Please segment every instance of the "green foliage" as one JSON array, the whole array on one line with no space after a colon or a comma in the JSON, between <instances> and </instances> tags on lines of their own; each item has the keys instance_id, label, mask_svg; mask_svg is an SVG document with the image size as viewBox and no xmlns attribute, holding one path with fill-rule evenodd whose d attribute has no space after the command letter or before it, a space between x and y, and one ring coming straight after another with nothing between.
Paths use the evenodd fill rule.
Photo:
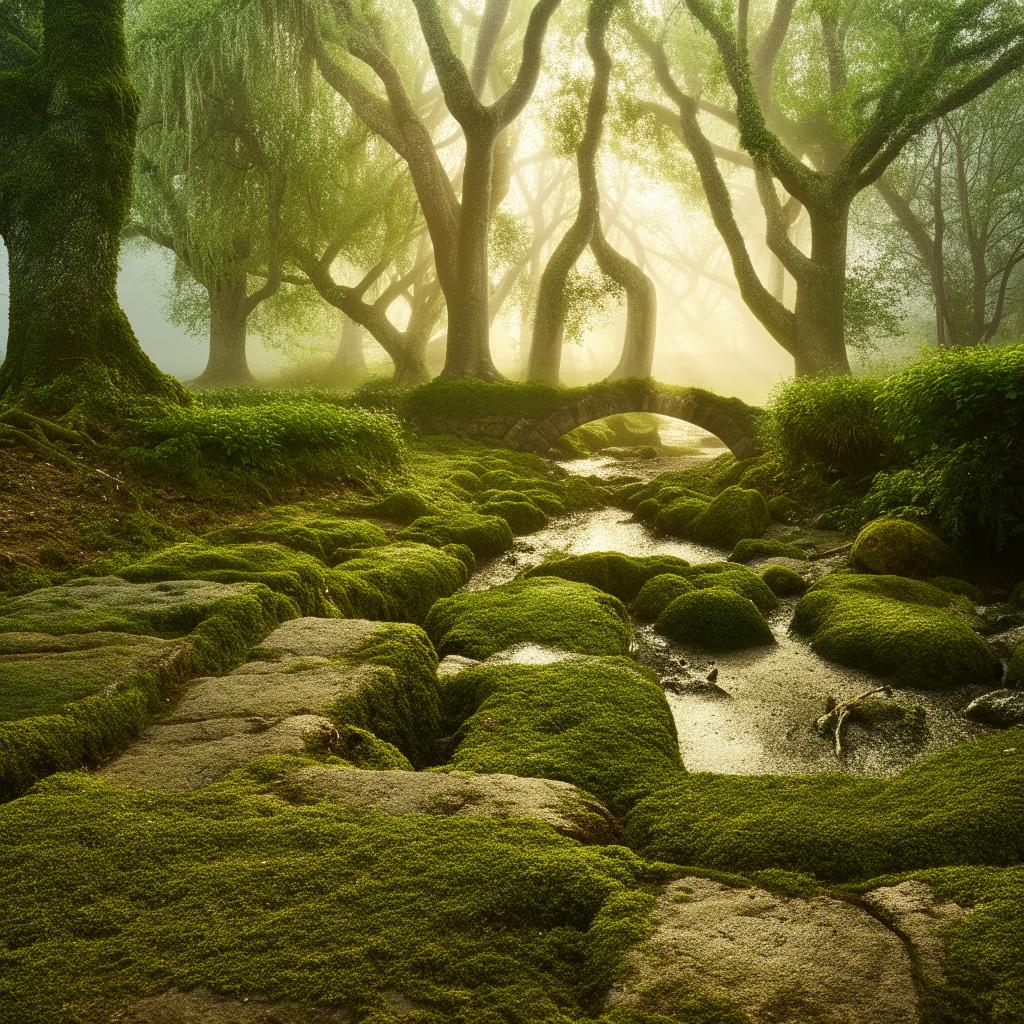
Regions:
<instances>
[{"instance_id":1,"label":"green foliage","mask_svg":"<svg viewBox=\"0 0 1024 1024\"><path fill-rule=\"evenodd\" d=\"M523 497L519 500L490 500L483 503L480 507L481 514L487 516L495 516L505 520L516 535L533 533L545 527L548 521L547 515L531 501Z\"/></svg>"},{"instance_id":2,"label":"green foliage","mask_svg":"<svg viewBox=\"0 0 1024 1024\"><path fill-rule=\"evenodd\" d=\"M457 769L559 779L579 786L618 810L673 777L681 768L673 719L656 677L626 658L582 658L541 666L513 665L484 665L460 673L446 680L443 695L451 731L458 729L459 743L449 764Z\"/></svg>"},{"instance_id":3,"label":"green foliage","mask_svg":"<svg viewBox=\"0 0 1024 1024\"><path fill-rule=\"evenodd\" d=\"M550 577L539 577L510 583L484 591L464 592L438 602L431 609L424 626L441 655L455 654L481 659L520 644L536 644L578 654L601 655L624 655L628 653L631 635L624 607L619 600L588 585Z\"/></svg>"},{"instance_id":4,"label":"green foliage","mask_svg":"<svg viewBox=\"0 0 1024 1024\"><path fill-rule=\"evenodd\" d=\"M431 509L429 504L423 496L414 490L410 489L399 489L389 494L375 507L374 511L378 516L403 524L410 524L415 520L430 513Z\"/></svg>"},{"instance_id":5,"label":"green foliage","mask_svg":"<svg viewBox=\"0 0 1024 1024\"><path fill-rule=\"evenodd\" d=\"M738 541L729 557L728 562L748 563L757 559L776 557L782 557L800 560L807 560L807 552L796 545L773 539L755 539L747 538Z\"/></svg>"},{"instance_id":6,"label":"green foliage","mask_svg":"<svg viewBox=\"0 0 1024 1024\"><path fill-rule=\"evenodd\" d=\"M625 602L632 601L646 582L653 577L687 568L690 564L682 559L669 555L631 556L616 552L590 552L579 555L552 554L523 574L528 578L540 576L555 577L588 584Z\"/></svg>"},{"instance_id":7,"label":"green foliage","mask_svg":"<svg viewBox=\"0 0 1024 1024\"><path fill-rule=\"evenodd\" d=\"M73 1013L84 1019L108 1019L131 1010L141 998L168 990L213 992L295 1003L306 1017L318 1007L366 1021L394 1019L397 999L416 1005L425 1020L552 1021L583 1017L620 971L626 950L642 936L652 900L643 890L646 867L623 848L585 847L537 823L423 815L400 816L325 804L289 806L261 794L258 782L230 782L197 793L165 794L124 791L91 776L62 776L0 810L0 846L3 850L1 942L10 950L5 965L5 1008L12 1018L55 1024Z\"/></svg>"},{"instance_id":8,"label":"green foliage","mask_svg":"<svg viewBox=\"0 0 1024 1024\"><path fill-rule=\"evenodd\" d=\"M345 518L319 512L312 508L276 506L272 514L244 523L237 523L213 531L205 536L210 543L239 543L254 542L277 543L296 551L303 552L328 562L339 550L380 546L387 543L387 536L381 527L366 520Z\"/></svg>"},{"instance_id":9,"label":"green foliage","mask_svg":"<svg viewBox=\"0 0 1024 1024\"><path fill-rule=\"evenodd\" d=\"M777 597L784 597L801 596L808 588L808 583L798 572L786 566L778 565L767 565L760 573L762 579Z\"/></svg>"},{"instance_id":10,"label":"green foliage","mask_svg":"<svg viewBox=\"0 0 1024 1024\"><path fill-rule=\"evenodd\" d=\"M135 423L137 444L124 453L127 460L155 476L206 491L222 489L225 478L266 487L267 482L286 483L304 479L375 483L386 479L403 465L404 446L398 423L387 416L311 402L290 402L221 408L194 407L167 411L162 417Z\"/></svg>"},{"instance_id":11,"label":"green foliage","mask_svg":"<svg viewBox=\"0 0 1024 1024\"><path fill-rule=\"evenodd\" d=\"M817 582L797 605L792 629L810 638L813 649L827 659L859 668L892 681L896 685L930 689L986 683L995 677L1000 665L988 646L963 619L974 611L968 602L934 586L901 577L833 574Z\"/></svg>"},{"instance_id":12,"label":"green foliage","mask_svg":"<svg viewBox=\"0 0 1024 1024\"><path fill-rule=\"evenodd\" d=\"M799 506L797 502L785 495L776 495L768 500L768 509L773 520L783 523L790 523L794 521L799 513Z\"/></svg>"},{"instance_id":13,"label":"green foliage","mask_svg":"<svg viewBox=\"0 0 1024 1024\"><path fill-rule=\"evenodd\" d=\"M656 626L658 632L681 643L696 645L710 651L725 651L774 644L775 640L767 623L753 602L732 590L713 586L679 595L659 615Z\"/></svg>"},{"instance_id":14,"label":"green foliage","mask_svg":"<svg viewBox=\"0 0 1024 1024\"><path fill-rule=\"evenodd\" d=\"M1024 731L1018 729L947 749L923 759L889 780L830 773L811 777L688 775L639 804L626 822L629 843L654 859L746 872L770 868L798 871L835 881L871 878L882 873L957 864L1017 865L1024 854Z\"/></svg>"},{"instance_id":15,"label":"green foliage","mask_svg":"<svg viewBox=\"0 0 1024 1024\"><path fill-rule=\"evenodd\" d=\"M954 574L961 568L960 561L954 552L941 540L919 524L896 519L882 519L869 524L860 531L851 550L851 561L858 570L872 573L926 578L943 574Z\"/></svg>"},{"instance_id":16,"label":"green foliage","mask_svg":"<svg viewBox=\"0 0 1024 1024\"><path fill-rule=\"evenodd\" d=\"M468 509L421 516L397 536L401 539L442 546L455 543L466 545L478 558L491 558L513 547L514 537L508 523L501 517L484 515Z\"/></svg>"},{"instance_id":17,"label":"green foliage","mask_svg":"<svg viewBox=\"0 0 1024 1024\"><path fill-rule=\"evenodd\" d=\"M637 506L634 515L637 520L644 521L650 518L654 513L653 524L654 529L658 534L680 538L689 537L692 524L709 506L709 500L692 497L680 497L670 501L667 505L662 505L660 497L645 500Z\"/></svg>"}]
</instances>

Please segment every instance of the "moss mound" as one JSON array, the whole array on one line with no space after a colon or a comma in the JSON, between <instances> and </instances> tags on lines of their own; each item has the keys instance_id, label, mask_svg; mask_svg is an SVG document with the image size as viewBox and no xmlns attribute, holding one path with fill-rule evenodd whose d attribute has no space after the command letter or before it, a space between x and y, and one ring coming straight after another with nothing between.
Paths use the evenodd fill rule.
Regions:
<instances>
[{"instance_id":1,"label":"moss mound","mask_svg":"<svg viewBox=\"0 0 1024 1024\"><path fill-rule=\"evenodd\" d=\"M451 760L451 767L478 772L503 772L518 775L551 778L574 783L619 809L681 770L673 719L656 677L625 658L581 658L544 666L485 665L451 676L443 690L449 728L461 738Z\"/></svg>"},{"instance_id":2,"label":"moss mound","mask_svg":"<svg viewBox=\"0 0 1024 1024\"><path fill-rule=\"evenodd\" d=\"M631 607L633 614L644 621L655 621L675 598L685 593L714 587L732 591L749 599L762 612L769 611L777 606L777 598L765 581L754 571L742 565L722 562L718 563L706 563L675 569L669 574L655 576L642 587Z\"/></svg>"},{"instance_id":3,"label":"moss mound","mask_svg":"<svg viewBox=\"0 0 1024 1024\"><path fill-rule=\"evenodd\" d=\"M253 582L260 583L294 600L303 614L330 617L340 613L328 593L329 570L318 558L275 544L214 545L199 541L173 545L119 571L120 576L133 582L149 582L194 579L225 583Z\"/></svg>"},{"instance_id":4,"label":"moss mound","mask_svg":"<svg viewBox=\"0 0 1024 1024\"><path fill-rule=\"evenodd\" d=\"M777 597L790 597L803 595L808 590L808 584L800 574L787 566L777 565L768 565L761 572L761 578Z\"/></svg>"},{"instance_id":5,"label":"moss mound","mask_svg":"<svg viewBox=\"0 0 1024 1024\"><path fill-rule=\"evenodd\" d=\"M964 614L972 610L965 600L938 588L897 576L869 576L853 574L833 574L817 582L797 605L792 628L810 639L813 649L827 659L865 670L902 686L931 689L984 683L994 678L1000 666L987 644L964 622Z\"/></svg>"},{"instance_id":6,"label":"moss mound","mask_svg":"<svg viewBox=\"0 0 1024 1024\"><path fill-rule=\"evenodd\" d=\"M634 517L642 521L653 521L655 531L663 535L679 538L688 538L694 521L706 512L710 505L708 501L692 497L679 497L664 506L658 498L648 499L637 506Z\"/></svg>"},{"instance_id":7,"label":"moss mound","mask_svg":"<svg viewBox=\"0 0 1024 1024\"><path fill-rule=\"evenodd\" d=\"M467 581L469 572L461 552L452 552L438 549L426 544L399 541L379 548L369 549L342 563L328 573L330 593L339 607L352 617L394 621L422 622L434 602L453 593Z\"/></svg>"},{"instance_id":8,"label":"moss mound","mask_svg":"<svg viewBox=\"0 0 1024 1024\"><path fill-rule=\"evenodd\" d=\"M648 556L631 556L616 552L592 552L579 555L551 555L538 565L531 568L525 573L525 577L549 576L589 584L626 602L633 600L647 581L656 576L688 568L690 563L677 557L664 555Z\"/></svg>"},{"instance_id":9,"label":"moss mound","mask_svg":"<svg viewBox=\"0 0 1024 1024\"><path fill-rule=\"evenodd\" d=\"M270 516L245 524L237 524L216 530L206 535L205 540L213 544L232 544L257 542L276 543L327 561L340 549L372 547L387 543L387 536L380 526L365 520L326 515L302 509L279 508Z\"/></svg>"},{"instance_id":10,"label":"moss mound","mask_svg":"<svg viewBox=\"0 0 1024 1024\"><path fill-rule=\"evenodd\" d=\"M767 623L752 601L733 591L719 587L710 587L677 596L658 617L656 627L658 632L679 642L696 645L710 651L725 651L774 644L774 638Z\"/></svg>"},{"instance_id":11,"label":"moss mound","mask_svg":"<svg viewBox=\"0 0 1024 1024\"><path fill-rule=\"evenodd\" d=\"M925 579L932 576L957 575L961 568L959 558L945 542L917 523L894 519L880 519L862 528L855 541L851 553L852 564L861 571L883 575L906 576Z\"/></svg>"},{"instance_id":12,"label":"moss mound","mask_svg":"<svg viewBox=\"0 0 1024 1024\"><path fill-rule=\"evenodd\" d=\"M727 561L746 564L757 559L776 557L782 557L800 560L807 560L807 554L801 547L778 540L745 538L737 543Z\"/></svg>"},{"instance_id":13,"label":"moss mound","mask_svg":"<svg viewBox=\"0 0 1024 1024\"><path fill-rule=\"evenodd\" d=\"M511 548L514 542L514 536L507 522L502 517L485 515L468 509L464 510L452 510L437 514L419 517L397 536L402 540L417 541L442 547L454 543L466 545L476 557L484 559L494 557Z\"/></svg>"},{"instance_id":14,"label":"moss mound","mask_svg":"<svg viewBox=\"0 0 1024 1024\"><path fill-rule=\"evenodd\" d=\"M583 1017L612 982L630 945L641 937L652 901L643 889L647 868L623 848L585 847L538 823L420 815L391 816L377 811L325 804L292 806L266 800L253 780L182 795L128 792L80 774L55 779L26 798L0 808L0 843L7 867L0 877L0 939L9 950L4 973L5 1011L11 1020L113 1019L131 1015L139 1001L165 991L236 993L299 1004L294 1019L310 1020L321 1010L361 1020L394 1020L396 1002L424 1008L423 1020L546 1021Z\"/></svg>"},{"instance_id":15,"label":"moss mound","mask_svg":"<svg viewBox=\"0 0 1024 1024\"><path fill-rule=\"evenodd\" d=\"M1009 686L1020 686L1024 681L1024 642L1017 645L1008 661L1006 670L1005 681Z\"/></svg>"},{"instance_id":16,"label":"moss mound","mask_svg":"<svg viewBox=\"0 0 1024 1024\"><path fill-rule=\"evenodd\" d=\"M757 491L731 485L713 499L708 508L693 520L690 529L692 539L698 542L725 549L731 549L742 539L760 537L768 527L770 518L764 497Z\"/></svg>"},{"instance_id":17,"label":"moss mound","mask_svg":"<svg viewBox=\"0 0 1024 1024\"><path fill-rule=\"evenodd\" d=\"M409 489L403 489L392 492L374 507L374 513L384 518L402 524L408 524L432 511L430 505L426 499L416 491Z\"/></svg>"},{"instance_id":18,"label":"moss mound","mask_svg":"<svg viewBox=\"0 0 1024 1024\"><path fill-rule=\"evenodd\" d=\"M424 627L442 656L454 654L482 660L500 651L524 643L542 645L580 654L599 655L625 655L629 649L631 633L624 607L618 600L590 586L551 577L536 577L477 592L464 592L437 602L427 617Z\"/></svg>"},{"instance_id":19,"label":"moss mound","mask_svg":"<svg viewBox=\"0 0 1024 1024\"><path fill-rule=\"evenodd\" d=\"M767 505L771 519L781 523L791 523L795 521L800 511L798 503L790 497L783 495L776 495L768 500Z\"/></svg>"},{"instance_id":20,"label":"moss mound","mask_svg":"<svg viewBox=\"0 0 1024 1024\"><path fill-rule=\"evenodd\" d=\"M523 498L519 500L490 500L480 506L480 513L486 516L500 517L506 521L514 534L521 535L535 532L547 525L548 520L547 515L530 500Z\"/></svg>"},{"instance_id":21,"label":"moss mound","mask_svg":"<svg viewBox=\"0 0 1024 1024\"><path fill-rule=\"evenodd\" d=\"M629 843L652 858L725 870L748 871L775 868L808 873L823 879L843 881L918 868L960 864L1011 865L1024 858L1024 730L1018 729L946 749L919 761L892 779L829 775L806 777L689 775L639 804L626 823Z\"/></svg>"}]
</instances>

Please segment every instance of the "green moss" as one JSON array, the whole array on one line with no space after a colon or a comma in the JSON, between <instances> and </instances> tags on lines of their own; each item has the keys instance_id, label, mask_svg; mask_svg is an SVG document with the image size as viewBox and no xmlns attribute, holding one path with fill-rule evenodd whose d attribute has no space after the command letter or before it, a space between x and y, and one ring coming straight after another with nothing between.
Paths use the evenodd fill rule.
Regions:
<instances>
[{"instance_id":1,"label":"green moss","mask_svg":"<svg viewBox=\"0 0 1024 1024\"><path fill-rule=\"evenodd\" d=\"M742 539L760 537L768 527L770 519L765 499L759 492L731 485L719 494L704 511L690 524L690 535L694 541L725 549L731 549Z\"/></svg>"},{"instance_id":2,"label":"green moss","mask_svg":"<svg viewBox=\"0 0 1024 1024\"><path fill-rule=\"evenodd\" d=\"M607 493L591 481L581 477L569 476L562 483L561 492L561 499L569 511L578 511L601 507L607 503Z\"/></svg>"},{"instance_id":3,"label":"green moss","mask_svg":"<svg viewBox=\"0 0 1024 1024\"><path fill-rule=\"evenodd\" d=\"M374 509L375 514L401 524L408 524L421 517L429 514L432 510L425 498L416 491L407 489L401 489L390 494L379 503Z\"/></svg>"},{"instance_id":4,"label":"green moss","mask_svg":"<svg viewBox=\"0 0 1024 1024\"><path fill-rule=\"evenodd\" d=\"M588 584L627 602L633 600L647 581L656 576L690 567L684 559L668 555L632 556L616 552L591 552L579 555L552 554L526 572L525 577L550 576Z\"/></svg>"},{"instance_id":5,"label":"green moss","mask_svg":"<svg viewBox=\"0 0 1024 1024\"><path fill-rule=\"evenodd\" d=\"M1000 665L988 646L964 621L963 614L972 609L958 605L964 600L935 587L896 576L867 576L835 573L817 582L798 604L793 623L793 629L810 638L813 649L827 659L869 671L902 686L930 689L983 683L994 678Z\"/></svg>"},{"instance_id":6,"label":"green moss","mask_svg":"<svg viewBox=\"0 0 1024 1024\"><path fill-rule=\"evenodd\" d=\"M657 619L656 627L658 632L679 642L696 645L711 651L725 651L774 644L774 638L768 625L755 605L748 599L730 590L717 587L710 587L681 595L673 600Z\"/></svg>"},{"instance_id":7,"label":"green moss","mask_svg":"<svg viewBox=\"0 0 1024 1024\"><path fill-rule=\"evenodd\" d=\"M768 500L767 505L771 518L777 522L786 523L793 523L799 514L800 507L796 501L785 495L776 495Z\"/></svg>"},{"instance_id":8,"label":"green moss","mask_svg":"<svg viewBox=\"0 0 1024 1024\"><path fill-rule=\"evenodd\" d=\"M630 946L643 935L652 900L645 892L646 866L623 848L584 847L540 824L455 817L399 816L335 805L288 806L237 780L196 793L164 794L120 790L94 777L64 776L0 810L0 842L5 868L0 879L5 1011L13 1019L53 1024L73 1018L100 1021L130 1014L139 999L175 989L296 1003L305 1019L318 1007L360 1020L395 1020L395 1004L412 1004L424 1020L549 1022L584 1017L612 983Z\"/></svg>"},{"instance_id":9,"label":"green moss","mask_svg":"<svg viewBox=\"0 0 1024 1024\"><path fill-rule=\"evenodd\" d=\"M263 542L276 543L327 561L340 549L373 547L387 543L387 536L380 526L367 520L328 515L301 508L277 507L273 514L249 523L234 524L211 532L205 539L213 544Z\"/></svg>"},{"instance_id":10,"label":"green moss","mask_svg":"<svg viewBox=\"0 0 1024 1024\"><path fill-rule=\"evenodd\" d=\"M434 515L421 516L397 536L402 540L415 541L441 546L456 543L469 547L476 557L485 559L497 556L512 547L515 538L505 519L495 516L488 516L468 509L448 511Z\"/></svg>"},{"instance_id":11,"label":"green moss","mask_svg":"<svg viewBox=\"0 0 1024 1024\"><path fill-rule=\"evenodd\" d=\"M917 523L894 519L881 519L867 525L858 534L851 552L851 559L855 567L862 571L879 574L924 578L940 575L956 575L960 568L959 558L942 540Z\"/></svg>"},{"instance_id":12,"label":"green moss","mask_svg":"<svg viewBox=\"0 0 1024 1024\"><path fill-rule=\"evenodd\" d=\"M800 560L807 560L807 554L805 550L792 544L777 540L769 539L754 539L749 538L738 541L729 557L729 562L748 563L757 559L773 557L782 557Z\"/></svg>"},{"instance_id":13,"label":"green moss","mask_svg":"<svg viewBox=\"0 0 1024 1024\"><path fill-rule=\"evenodd\" d=\"M1024 681L1024 642L1017 645L1008 661L1005 677L1005 682L1011 686L1020 686Z\"/></svg>"},{"instance_id":14,"label":"green moss","mask_svg":"<svg viewBox=\"0 0 1024 1024\"><path fill-rule=\"evenodd\" d=\"M631 635L624 607L618 600L592 587L551 577L538 577L506 584L484 591L464 592L436 603L428 615L425 626L440 655L456 654L481 659L519 644L532 643L581 654L618 655L628 653Z\"/></svg>"},{"instance_id":15,"label":"green moss","mask_svg":"<svg viewBox=\"0 0 1024 1024\"><path fill-rule=\"evenodd\" d=\"M747 598L762 612L769 611L777 606L777 598L763 579L755 572L745 566L720 561L719 563L705 563L674 569L670 574L655 576L642 587L631 608L634 615L645 621L655 621L675 598L689 592L713 587L730 590Z\"/></svg>"},{"instance_id":16,"label":"green moss","mask_svg":"<svg viewBox=\"0 0 1024 1024\"><path fill-rule=\"evenodd\" d=\"M466 569L468 574L472 574L476 566L476 561L474 553L469 547L464 544L455 543L442 546L441 551L457 559L462 562Z\"/></svg>"},{"instance_id":17,"label":"green moss","mask_svg":"<svg viewBox=\"0 0 1024 1024\"><path fill-rule=\"evenodd\" d=\"M798 572L786 566L776 565L767 565L760 573L762 579L777 597L799 596L805 593L808 588L808 583Z\"/></svg>"},{"instance_id":18,"label":"green moss","mask_svg":"<svg viewBox=\"0 0 1024 1024\"><path fill-rule=\"evenodd\" d=\"M482 483L479 475L467 469L461 469L453 472L450 478L451 482L469 492L475 492L481 489Z\"/></svg>"},{"instance_id":19,"label":"green moss","mask_svg":"<svg viewBox=\"0 0 1024 1024\"><path fill-rule=\"evenodd\" d=\"M1018 729L952 747L921 760L891 779L829 774L808 777L689 775L639 804L626 823L629 843L654 859L745 872L774 868L804 872L823 879L842 881L919 868L961 864L1011 865L1024 859L1024 730Z\"/></svg>"},{"instance_id":20,"label":"green moss","mask_svg":"<svg viewBox=\"0 0 1024 1024\"><path fill-rule=\"evenodd\" d=\"M660 502L654 497L642 500L635 506L633 514L634 520L641 522L650 522L657 518L662 509Z\"/></svg>"},{"instance_id":21,"label":"green moss","mask_svg":"<svg viewBox=\"0 0 1024 1024\"><path fill-rule=\"evenodd\" d=\"M654 510L653 523L655 531L663 535L681 538L690 537L692 524L709 509L709 501L691 497L679 497L667 505L663 505L659 499L648 499L637 506L635 517L642 521L649 521Z\"/></svg>"},{"instance_id":22,"label":"green moss","mask_svg":"<svg viewBox=\"0 0 1024 1024\"><path fill-rule=\"evenodd\" d=\"M133 582L151 582L173 580L196 579L225 583L253 582L260 583L294 600L303 614L324 617L338 616L339 610L329 596L329 571L323 562L312 556L275 544L214 545L202 542L187 542L166 548L119 571L118 575Z\"/></svg>"},{"instance_id":23,"label":"green moss","mask_svg":"<svg viewBox=\"0 0 1024 1024\"><path fill-rule=\"evenodd\" d=\"M524 500L494 500L485 502L480 508L481 515L500 517L508 523L514 534L521 535L536 532L548 524L547 516L532 501Z\"/></svg>"},{"instance_id":24,"label":"green moss","mask_svg":"<svg viewBox=\"0 0 1024 1024\"><path fill-rule=\"evenodd\" d=\"M328 585L333 600L346 614L355 617L392 621L421 622L435 601L454 592L468 580L468 569L460 553L453 553L423 544L408 541L395 543L361 552L328 572Z\"/></svg>"},{"instance_id":25,"label":"green moss","mask_svg":"<svg viewBox=\"0 0 1024 1024\"><path fill-rule=\"evenodd\" d=\"M954 594L968 598L975 606L984 603L984 597L980 590L969 581L953 577L937 576L927 580L931 585Z\"/></svg>"},{"instance_id":26,"label":"green moss","mask_svg":"<svg viewBox=\"0 0 1024 1024\"><path fill-rule=\"evenodd\" d=\"M446 680L444 696L449 728L460 737L450 763L452 768L558 779L576 784L618 810L681 770L673 719L660 686L653 674L625 658L579 658L545 666L486 665L468 670Z\"/></svg>"}]
</instances>

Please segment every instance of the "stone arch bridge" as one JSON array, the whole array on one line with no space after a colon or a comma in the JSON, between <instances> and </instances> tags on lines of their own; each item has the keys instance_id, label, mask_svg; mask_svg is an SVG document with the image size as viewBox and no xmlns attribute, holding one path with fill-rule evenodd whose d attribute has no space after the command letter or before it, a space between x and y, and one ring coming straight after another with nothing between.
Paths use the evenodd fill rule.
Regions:
<instances>
[{"instance_id":1,"label":"stone arch bridge","mask_svg":"<svg viewBox=\"0 0 1024 1024\"><path fill-rule=\"evenodd\" d=\"M616 414L642 412L654 413L691 423L718 437L738 459L748 459L758 454L757 423L762 411L735 398L724 397L703 389L640 381L603 382L581 388L557 388L526 384L455 381L435 381L412 393L407 415L424 432L474 437L517 450L548 453L561 437L578 426Z\"/></svg>"}]
</instances>

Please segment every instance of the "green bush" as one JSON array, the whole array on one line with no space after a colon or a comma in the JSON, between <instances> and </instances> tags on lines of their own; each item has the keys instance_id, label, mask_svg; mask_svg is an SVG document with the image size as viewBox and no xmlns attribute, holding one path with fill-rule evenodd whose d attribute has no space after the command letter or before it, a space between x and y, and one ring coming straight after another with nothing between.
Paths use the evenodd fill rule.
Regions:
<instances>
[{"instance_id":1,"label":"green bush","mask_svg":"<svg viewBox=\"0 0 1024 1024\"><path fill-rule=\"evenodd\" d=\"M769 513L774 521L785 523L791 523L796 519L800 511L798 503L788 496L782 495L776 495L768 500Z\"/></svg>"},{"instance_id":2,"label":"green bush","mask_svg":"<svg viewBox=\"0 0 1024 1024\"><path fill-rule=\"evenodd\" d=\"M696 645L708 651L726 651L773 644L775 640L768 625L753 602L739 594L721 587L711 587L679 595L667 606L657 619L656 628L658 632L681 643Z\"/></svg>"}]
</instances>

